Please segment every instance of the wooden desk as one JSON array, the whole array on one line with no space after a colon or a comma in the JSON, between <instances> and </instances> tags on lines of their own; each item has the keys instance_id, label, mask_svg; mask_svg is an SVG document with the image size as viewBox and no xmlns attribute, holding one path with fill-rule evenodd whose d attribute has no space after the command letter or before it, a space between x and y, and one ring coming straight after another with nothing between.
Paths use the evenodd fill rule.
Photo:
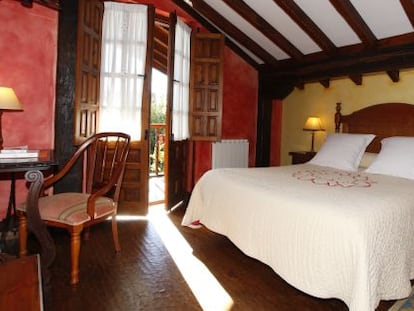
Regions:
<instances>
[{"instance_id":1,"label":"wooden desk","mask_svg":"<svg viewBox=\"0 0 414 311\"><path fill-rule=\"evenodd\" d=\"M57 163L54 159L54 154L53 150L40 150L39 157L35 158L0 159L0 173L3 179L11 180L9 199L6 217L3 221L3 227L1 231L0 244L0 249L5 248L5 242L8 231L15 229L17 223L16 218L15 182L17 178L24 178L23 174L28 171L33 170L46 171L50 170L51 172L57 168Z\"/></svg>"},{"instance_id":2,"label":"wooden desk","mask_svg":"<svg viewBox=\"0 0 414 311\"><path fill-rule=\"evenodd\" d=\"M39 170L44 171L53 168L57 166L57 164L54 158L54 154L53 150L40 150L39 157L33 158L26 158L4 159L0 159L0 173L10 173L25 172L31 170Z\"/></svg>"},{"instance_id":3,"label":"wooden desk","mask_svg":"<svg viewBox=\"0 0 414 311\"><path fill-rule=\"evenodd\" d=\"M37 189L37 190L30 192L33 195L39 195L43 181L43 173L50 171L51 174L56 170L58 165L54 158L54 154L52 150L41 150L38 158L18 159L0 159L0 174L7 175L11 181L10 196L5 229L7 233L13 221L17 223L16 218L15 193L15 186L16 174L20 179L26 171L24 178L30 183L30 190ZM40 265L41 263L41 283L45 297L49 296L51 288L50 285L50 267L55 257L55 247L46 227L40 218L37 204L33 204L33 198L29 197L26 202L27 225L29 229L35 236L39 242L41 250ZM5 240L2 240L3 246L6 246ZM6 238L3 233L1 239ZM37 309L24 309L27 310L39 310ZM22 256L21 260L25 261ZM37 262L40 260L37 257Z\"/></svg>"}]
</instances>

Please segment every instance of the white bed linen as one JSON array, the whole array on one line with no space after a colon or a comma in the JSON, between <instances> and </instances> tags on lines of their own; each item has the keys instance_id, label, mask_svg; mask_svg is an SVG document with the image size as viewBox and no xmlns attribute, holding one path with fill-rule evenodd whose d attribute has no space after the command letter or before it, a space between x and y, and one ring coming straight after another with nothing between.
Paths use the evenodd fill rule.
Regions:
<instances>
[{"instance_id":1,"label":"white bed linen","mask_svg":"<svg viewBox=\"0 0 414 311\"><path fill-rule=\"evenodd\" d=\"M353 311L375 310L381 299L399 299L408 296L411 290L410 281L414 276L414 181L389 176L347 172L309 164L279 167L238 169L218 169L207 172L195 186L182 224L189 226L197 219L210 230L225 235L246 254L267 264L290 284L307 293L322 298L340 298Z\"/></svg>"}]
</instances>

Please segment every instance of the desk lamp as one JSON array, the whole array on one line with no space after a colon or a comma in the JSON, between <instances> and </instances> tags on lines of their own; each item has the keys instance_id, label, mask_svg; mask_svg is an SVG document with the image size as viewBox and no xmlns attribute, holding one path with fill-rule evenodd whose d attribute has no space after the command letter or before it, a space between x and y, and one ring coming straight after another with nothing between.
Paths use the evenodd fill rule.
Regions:
<instances>
[{"instance_id":1,"label":"desk lamp","mask_svg":"<svg viewBox=\"0 0 414 311\"><path fill-rule=\"evenodd\" d=\"M311 152L315 152L314 149L314 136L316 131L323 131L326 129L323 129L320 118L318 117L308 117L303 128L304 131L311 131L312 136L311 145Z\"/></svg>"},{"instance_id":2,"label":"desk lamp","mask_svg":"<svg viewBox=\"0 0 414 311\"><path fill-rule=\"evenodd\" d=\"M0 150L3 149L3 140L1 123L2 115L3 112L8 110L13 111L22 110L23 108L15 93L13 89L8 87L0 86Z\"/></svg>"}]
</instances>

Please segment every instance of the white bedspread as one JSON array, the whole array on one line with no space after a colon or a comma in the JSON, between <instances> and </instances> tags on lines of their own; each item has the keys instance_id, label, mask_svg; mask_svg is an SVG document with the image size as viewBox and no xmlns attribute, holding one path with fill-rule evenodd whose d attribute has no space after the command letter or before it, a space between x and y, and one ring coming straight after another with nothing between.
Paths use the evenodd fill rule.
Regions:
<instances>
[{"instance_id":1,"label":"white bedspread","mask_svg":"<svg viewBox=\"0 0 414 311\"><path fill-rule=\"evenodd\" d=\"M302 164L282 167L238 169L218 169L207 172L195 186L182 225L189 225L197 220L212 231L225 235L246 254L267 264L290 284L307 293L322 298L338 298L344 301L352 311L375 310L381 299L399 299L408 296L411 290L410 281L414 276L414 181L393 177L345 172L308 164Z\"/></svg>"}]
</instances>

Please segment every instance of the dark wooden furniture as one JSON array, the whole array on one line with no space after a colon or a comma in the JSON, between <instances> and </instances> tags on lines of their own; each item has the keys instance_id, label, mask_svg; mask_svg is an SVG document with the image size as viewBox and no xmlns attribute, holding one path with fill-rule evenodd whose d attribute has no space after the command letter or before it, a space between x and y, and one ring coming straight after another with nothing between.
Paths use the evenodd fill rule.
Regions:
<instances>
[{"instance_id":1,"label":"dark wooden furniture","mask_svg":"<svg viewBox=\"0 0 414 311\"><path fill-rule=\"evenodd\" d=\"M294 152L289 152L289 154L292 158L292 164L301 164L309 161L315 156L316 152L304 151L292 151Z\"/></svg>"},{"instance_id":2,"label":"dark wooden furniture","mask_svg":"<svg viewBox=\"0 0 414 311\"><path fill-rule=\"evenodd\" d=\"M54 159L54 154L53 150L39 150L39 157L35 158L0 159L0 173L2 177L10 180L10 190L9 199L6 217L3 222L3 226L0 241L0 247L4 248L7 232L13 229L17 223L16 218L16 211L15 186L17 178L23 178L24 173L31 170L38 170L44 172L52 173L57 167L57 163Z\"/></svg>"},{"instance_id":3,"label":"dark wooden furniture","mask_svg":"<svg viewBox=\"0 0 414 311\"><path fill-rule=\"evenodd\" d=\"M80 235L84 229L112 217L112 232L116 251L120 251L116 218L117 208L126 161L129 152L130 136L123 133L97 133L83 142L64 166L55 174L43 180L43 177L39 171L28 172L27 179L33 182L28 195L27 204L18 207L19 225L20 255L24 256L27 252L27 224L31 228L45 224L49 226L63 228L70 232L71 256L71 270L70 283L75 284L79 282L79 267ZM40 196L49 188L64 177L79 160L84 163L84 184L82 193L61 193L45 196Z\"/></svg>"},{"instance_id":4,"label":"dark wooden furniture","mask_svg":"<svg viewBox=\"0 0 414 311\"><path fill-rule=\"evenodd\" d=\"M335 126L335 132L354 133L369 133L377 135L367 148L367 152L373 152L378 153L381 148L381 140L386 137L395 136L414 136L414 104L398 103L386 103L370 106L354 112L348 115L341 115L341 103L336 103Z\"/></svg>"},{"instance_id":5,"label":"dark wooden furniture","mask_svg":"<svg viewBox=\"0 0 414 311\"><path fill-rule=\"evenodd\" d=\"M11 259L0 263L0 310L43 310L42 290L40 273L39 254L15 259Z\"/></svg>"},{"instance_id":6,"label":"dark wooden furniture","mask_svg":"<svg viewBox=\"0 0 414 311\"><path fill-rule=\"evenodd\" d=\"M16 216L15 189L15 181L18 176L26 172L25 177L28 182L31 182L29 192L33 195L39 195L43 179L43 172L52 173L56 170L58 164L54 159L54 154L53 150L40 150L38 158L20 159L0 159L0 173L4 175L10 174L8 177L11 181L10 196L4 230L2 234L2 245L6 245L5 240L7 232L14 224ZM32 200L28 196L27 207L27 227L35 236L39 243L41 250L41 256L40 260L42 269L41 269L43 292L47 294L50 293L50 271L49 269L55 258L55 246L45 226L41 221L37 207Z\"/></svg>"},{"instance_id":7,"label":"dark wooden furniture","mask_svg":"<svg viewBox=\"0 0 414 311\"><path fill-rule=\"evenodd\" d=\"M0 173L8 173L25 172L31 170L35 170L33 169L44 171L51 168L55 167L57 164L54 158L54 150L39 150L39 157L33 158L27 158L5 159L0 159Z\"/></svg>"}]
</instances>

